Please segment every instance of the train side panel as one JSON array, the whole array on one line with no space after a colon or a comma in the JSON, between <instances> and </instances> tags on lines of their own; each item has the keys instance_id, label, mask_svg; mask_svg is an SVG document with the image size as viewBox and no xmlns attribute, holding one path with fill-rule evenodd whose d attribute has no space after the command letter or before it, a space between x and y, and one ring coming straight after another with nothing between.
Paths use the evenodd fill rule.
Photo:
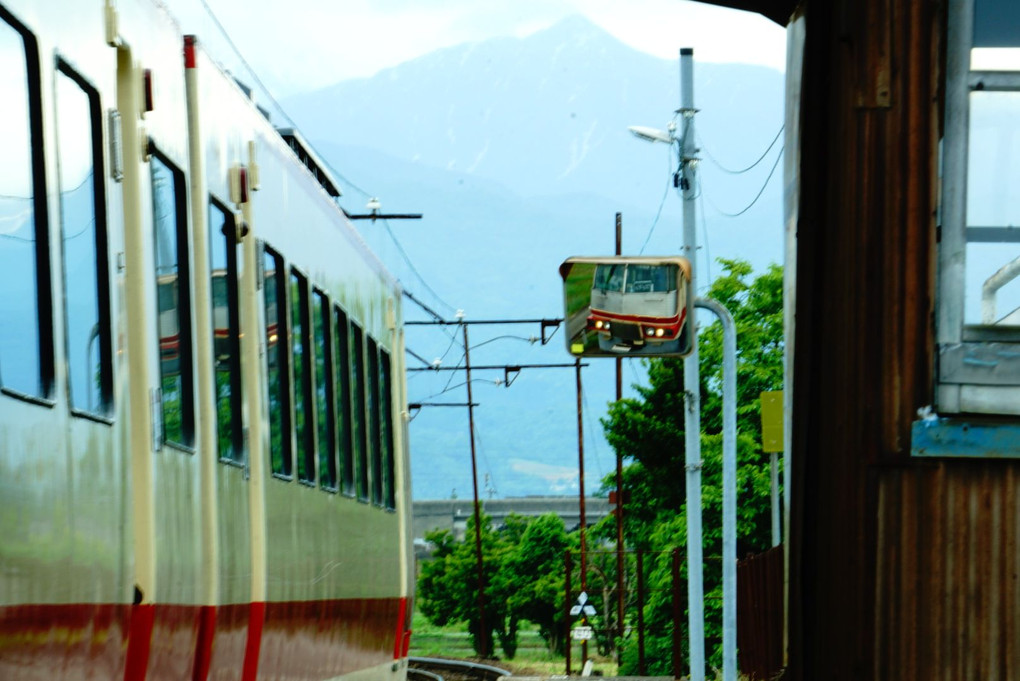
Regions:
<instances>
[{"instance_id":1,"label":"train side panel","mask_svg":"<svg viewBox=\"0 0 1020 681\"><path fill-rule=\"evenodd\" d=\"M399 287L372 255L307 165L240 89L199 51L189 58L180 30L163 9L147 1L37 4L27 0L0 2L0 88L24 102L5 108L12 147L0 175L0 285L0 412L0 677L15 679L92 678L404 678L411 590L409 496ZM265 254L274 253L285 277L270 306L264 281ZM262 176L248 196L237 192L238 169ZM277 344L288 358L285 372L268 365L267 350ZM285 432L270 424L286 407Z\"/></svg>"}]
</instances>

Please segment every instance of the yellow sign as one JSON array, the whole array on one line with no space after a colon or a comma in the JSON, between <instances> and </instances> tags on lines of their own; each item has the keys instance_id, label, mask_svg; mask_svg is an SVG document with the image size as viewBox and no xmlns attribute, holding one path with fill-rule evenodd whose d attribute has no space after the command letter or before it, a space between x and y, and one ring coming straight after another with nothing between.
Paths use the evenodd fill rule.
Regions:
<instances>
[{"instance_id":1,"label":"yellow sign","mask_svg":"<svg viewBox=\"0 0 1020 681\"><path fill-rule=\"evenodd\" d=\"M764 452L783 452L783 391L767 391L760 393L762 430L762 446Z\"/></svg>"}]
</instances>

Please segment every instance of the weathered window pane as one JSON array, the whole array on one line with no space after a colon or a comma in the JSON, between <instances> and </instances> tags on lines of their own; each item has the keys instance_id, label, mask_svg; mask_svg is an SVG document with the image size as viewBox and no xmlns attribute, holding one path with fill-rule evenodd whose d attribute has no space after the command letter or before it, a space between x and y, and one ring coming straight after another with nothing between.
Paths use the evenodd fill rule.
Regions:
<instances>
[{"instance_id":1,"label":"weathered window pane","mask_svg":"<svg viewBox=\"0 0 1020 681\"><path fill-rule=\"evenodd\" d=\"M217 416L217 442L219 458L236 462L243 461L243 436L241 416L241 381L239 335L238 284L238 264L235 221L232 215L211 201L209 207L210 268L211 276L213 339L214 385Z\"/></svg>"},{"instance_id":2,"label":"weathered window pane","mask_svg":"<svg viewBox=\"0 0 1020 681\"><path fill-rule=\"evenodd\" d=\"M337 394L337 416L336 420L341 468L341 492L351 496L355 495L355 460L352 421L351 380L352 360L350 354L350 337L351 333L347 316L339 307L335 311L336 325L335 342L336 372L335 383Z\"/></svg>"},{"instance_id":3,"label":"weathered window pane","mask_svg":"<svg viewBox=\"0 0 1020 681\"><path fill-rule=\"evenodd\" d=\"M372 496L372 502L377 505L383 505L382 452L381 438L380 395L381 377L378 358L378 347L373 338L367 338L367 353L368 367L367 372L369 441L370 449L370 476Z\"/></svg>"},{"instance_id":4,"label":"weathered window pane","mask_svg":"<svg viewBox=\"0 0 1020 681\"><path fill-rule=\"evenodd\" d=\"M267 248L264 255L264 284L263 289L266 330L267 385L270 434L270 454L272 471L274 475L290 476L292 471L290 437L288 366L286 344L282 341L286 336L285 298L286 286L282 259Z\"/></svg>"},{"instance_id":5,"label":"weathered window pane","mask_svg":"<svg viewBox=\"0 0 1020 681\"><path fill-rule=\"evenodd\" d=\"M63 279L66 322L66 344L69 392L72 409L94 413L106 413L112 396L112 359L109 316L109 284L107 263L105 209L103 202L101 157L97 153L101 144L98 95L62 63L56 81L56 111L64 275Z\"/></svg>"},{"instance_id":6,"label":"weathered window pane","mask_svg":"<svg viewBox=\"0 0 1020 681\"><path fill-rule=\"evenodd\" d=\"M332 490L336 489L336 457L333 434L333 391L331 383L332 364L329 339L330 335L330 309L326 297L319 291L313 291L313 344L315 351L315 390L317 437L317 450L319 462L319 483L321 487Z\"/></svg>"},{"instance_id":7,"label":"weathered window pane","mask_svg":"<svg viewBox=\"0 0 1020 681\"><path fill-rule=\"evenodd\" d=\"M351 349L352 403L353 411L352 418L353 440L355 449L356 471L356 486L358 499L369 502L369 472L368 434L365 421L367 417L365 369L364 368L364 348L363 333L360 327L352 321L350 325L351 333Z\"/></svg>"},{"instance_id":8,"label":"weathered window pane","mask_svg":"<svg viewBox=\"0 0 1020 681\"><path fill-rule=\"evenodd\" d=\"M386 508L395 509L395 450L392 413L393 415L393 399L392 370L390 356L386 351L381 351L380 356L382 375L382 387L381 414L383 458L384 465L383 472L383 490Z\"/></svg>"},{"instance_id":9,"label":"weathered window pane","mask_svg":"<svg viewBox=\"0 0 1020 681\"><path fill-rule=\"evenodd\" d=\"M182 178L165 160L154 154L150 161L157 289L157 302L164 437L167 442L190 446L193 439L193 410L190 333L190 318L187 261L187 238L185 217L179 203L183 195Z\"/></svg>"},{"instance_id":10,"label":"weathered window pane","mask_svg":"<svg viewBox=\"0 0 1020 681\"><path fill-rule=\"evenodd\" d=\"M0 145L3 167L0 177L0 290L12 293L0 297L0 386L28 395L44 396L49 388L41 351L41 338L52 338L46 303L49 292L46 282L47 272L39 270L39 257L45 257L46 229L45 216L37 213L37 203L45 207L45 188L35 186L33 166L42 163L41 145L33 146L33 137L40 132L33 127L30 99L37 99L38 83L34 94L29 88L29 64L25 40L12 27L0 20L0 90L3 94L3 105L0 109ZM41 325L46 325L46 333L41 333Z\"/></svg>"},{"instance_id":11,"label":"weathered window pane","mask_svg":"<svg viewBox=\"0 0 1020 681\"><path fill-rule=\"evenodd\" d=\"M291 272L291 339L294 379L294 407L296 454L299 480L306 482L314 482L315 478L314 464L313 435L314 420L311 411L312 407L311 394L311 350L309 346L308 303L308 281L300 274Z\"/></svg>"}]
</instances>

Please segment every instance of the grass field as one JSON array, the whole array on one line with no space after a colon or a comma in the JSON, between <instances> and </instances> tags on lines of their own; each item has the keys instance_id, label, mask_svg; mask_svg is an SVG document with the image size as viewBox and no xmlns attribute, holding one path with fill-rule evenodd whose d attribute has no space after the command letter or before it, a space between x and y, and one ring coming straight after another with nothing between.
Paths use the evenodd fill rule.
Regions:
<instances>
[{"instance_id":1,"label":"grass field","mask_svg":"<svg viewBox=\"0 0 1020 681\"><path fill-rule=\"evenodd\" d=\"M462 659L476 659L465 623L444 627L438 627L432 624L420 613L415 613L413 619L413 633L411 639L410 655L414 657L440 657ZM563 674L565 670L565 657L549 652L536 627L525 621L518 633L518 647L515 657L511 660L502 659L502 651L497 648L496 655L501 659L484 661L489 664L510 670L519 675L542 675ZM617 668L614 661L595 658L595 668L607 676L615 675ZM572 666L575 673L581 668L580 645L574 644Z\"/></svg>"}]
</instances>

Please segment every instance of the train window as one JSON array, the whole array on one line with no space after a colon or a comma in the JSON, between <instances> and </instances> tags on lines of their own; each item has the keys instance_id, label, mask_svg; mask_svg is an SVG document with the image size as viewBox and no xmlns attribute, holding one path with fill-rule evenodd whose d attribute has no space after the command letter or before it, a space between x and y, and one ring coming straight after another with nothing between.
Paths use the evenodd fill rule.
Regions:
<instances>
[{"instance_id":1,"label":"train window","mask_svg":"<svg viewBox=\"0 0 1020 681\"><path fill-rule=\"evenodd\" d=\"M270 453L272 473L277 476L289 477L292 473L292 456L290 432L290 422L289 365L287 348L286 291L286 276L282 258L267 246L264 250L263 268L264 272L263 298L266 329L267 389L268 416L270 431Z\"/></svg>"},{"instance_id":2,"label":"train window","mask_svg":"<svg viewBox=\"0 0 1020 681\"><path fill-rule=\"evenodd\" d=\"M332 367L330 308L324 292L313 290L312 333L315 352L315 393L317 434L316 445L319 463L319 485L324 489L335 491L337 487L337 473L334 421L333 417L334 389L330 378L334 373Z\"/></svg>"},{"instance_id":3,"label":"train window","mask_svg":"<svg viewBox=\"0 0 1020 681\"><path fill-rule=\"evenodd\" d=\"M192 361L187 219L183 173L153 147L150 160L157 296L158 328L163 426L165 442L189 447L194 443L194 403Z\"/></svg>"},{"instance_id":4,"label":"train window","mask_svg":"<svg viewBox=\"0 0 1020 681\"><path fill-rule=\"evenodd\" d=\"M243 461L243 433L241 411L240 325L238 288L239 254L234 214L210 198L208 216L213 328L214 395L217 420L217 446L219 460L238 463Z\"/></svg>"},{"instance_id":5,"label":"train window","mask_svg":"<svg viewBox=\"0 0 1020 681\"><path fill-rule=\"evenodd\" d=\"M337 425L337 436L340 464L340 488L343 493L350 496L355 496L355 462L352 421L351 374L352 361L350 353L350 337L351 333L347 315L341 308L335 307L334 312L336 333L334 333L336 366L335 379L337 398L336 402L337 416L335 421Z\"/></svg>"},{"instance_id":6,"label":"train window","mask_svg":"<svg viewBox=\"0 0 1020 681\"><path fill-rule=\"evenodd\" d=\"M937 380L936 408L939 413L1020 415L1020 228L1020 196L1014 191L1020 176L1020 8L1013 0L973 0L950 4L947 40L945 126L943 144L937 313Z\"/></svg>"},{"instance_id":7,"label":"train window","mask_svg":"<svg viewBox=\"0 0 1020 681\"><path fill-rule=\"evenodd\" d=\"M3 150L4 173L0 173L0 290L24 294L0 296L0 384L4 392L25 397L48 398L52 390L54 374L51 277L50 272L48 222L42 140L42 112L38 48L31 33L0 5L0 92L4 92L4 101L0 114L0 146Z\"/></svg>"},{"instance_id":8,"label":"train window","mask_svg":"<svg viewBox=\"0 0 1020 681\"><path fill-rule=\"evenodd\" d=\"M113 392L109 273L102 146L102 121L98 92L62 60L58 60L58 73L56 85L56 110L63 262L66 363L68 371L68 390L71 407L76 411L97 414L108 413L112 404Z\"/></svg>"},{"instance_id":9,"label":"train window","mask_svg":"<svg viewBox=\"0 0 1020 681\"><path fill-rule=\"evenodd\" d=\"M371 499L374 504L382 506L383 501L382 450L381 438L380 399L381 375L379 368L378 345L370 336L367 340L367 393L369 440L370 449L369 458L369 474L371 486Z\"/></svg>"},{"instance_id":10,"label":"train window","mask_svg":"<svg viewBox=\"0 0 1020 681\"><path fill-rule=\"evenodd\" d=\"M366 395L364 335L362 330L356 323L350 322L350 349L352 388L352 437L355 453L356 494L359 500L369 502L368 439L368 430L366 426L367 410Z\"/></svg>"},{"instance_id":11,"label":"train window","mask_svg":"<svg viewBox=\"0 0 1020 681\"><path fill-rule=\"evenodd\" d=\"M291 347L293 363L293 386L295 437L298 477L301 482L315 482L314 424L312 392L311 360L312 350L310 342L308 287L308 281L302 274L292 270L290 279L291 289Z\"/></svg>"},{"instance_id":12,"label":"train window","mask_svg":"<svg viewBox=\"0 0 1020 681\"><path fill-rule=\"evenodd\" d=\"M393 421L393 402L392 369L390 355L384 350L380 350L380 357L382 388L382 408L381 419L382 433L381 442L383 449L383 495L386 508L391 510L395 509L395 459Z\"/></svg>"}]
</instances>

